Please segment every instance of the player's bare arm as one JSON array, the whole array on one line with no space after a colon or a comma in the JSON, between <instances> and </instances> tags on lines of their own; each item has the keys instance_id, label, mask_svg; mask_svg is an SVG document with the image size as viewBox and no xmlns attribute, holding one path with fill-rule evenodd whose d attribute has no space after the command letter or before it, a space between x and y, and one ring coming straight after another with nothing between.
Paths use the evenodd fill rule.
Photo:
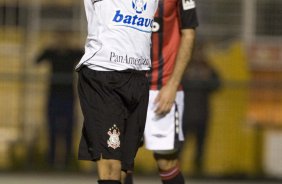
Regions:
<instances>
[{"instance_id":1,"label":"player's bare arm","mask_svg":"<svg viewBox=\"0 0 282 184\"><path fill-rule=\"evenodd\" d=\"M192 53L193 46L195 37L195 30L193 29L182 29L181 34L181 40L180 45L176 59L176 61L173 72L171 76L166 85L162 87L159 93L154 102L157 106L155 112L158 115L164 115L170 112L175 100L177 90L180 84L182 78L184 74L186 68L190 60Z\"/></svg>"}]
</instances>

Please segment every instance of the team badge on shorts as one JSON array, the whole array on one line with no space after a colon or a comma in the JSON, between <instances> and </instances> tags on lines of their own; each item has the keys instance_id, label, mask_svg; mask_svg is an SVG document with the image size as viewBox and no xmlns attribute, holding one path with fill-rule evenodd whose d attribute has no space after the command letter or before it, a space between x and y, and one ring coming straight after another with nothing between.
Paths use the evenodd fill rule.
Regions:
<instances>
[{"instance_id":1,"label":"team badge on shorts","mask_svg":"<svg viewBox=\"0 0 282 184\"><path fill-rule=\"evenodd\" d=\"M119 135L120 137L120 132L117 126L114 124L115 125L111 128L110 128L108 132L107 132L110 137L109 138L107 142L109 148L110 147L114 149L118 148L119 146L120 148L120 142Z\"/></svg>"}]
</instances>

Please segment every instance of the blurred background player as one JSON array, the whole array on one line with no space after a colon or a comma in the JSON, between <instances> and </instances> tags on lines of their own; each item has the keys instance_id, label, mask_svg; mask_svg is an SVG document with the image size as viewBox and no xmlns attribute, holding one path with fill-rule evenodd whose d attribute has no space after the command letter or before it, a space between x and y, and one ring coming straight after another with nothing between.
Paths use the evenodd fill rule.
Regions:
<instances>
[{"instance_id":1,"label":"blurred background player","mask_svg":"<svg viewBox=\"0 0 282 184\"><path fill-rule=\"evenodd\" d=\"M184 102L184 95L180 83L187 65L190 60L195 37L195 29L198 25L195 2L192 0L180 1L174 0L172 1L160 1L158 9L155 15L154 32L152 36L152 69L148 76L150 83L150 94L148 111L144 137L145 139L145 147L154 152L154 157L158 166L161 179L164 184L184 184L184 178L180 170L178 159L178 155L181 143L184 139L182 128L182 118ZM127 184L132 183L132 175L128 175L127 180Z\"/></svg>"},{"instance_id":2,"label":"blurred background player","mask_svg":"<svg viewBox=\"0 0 282 184\"><path fill-rule=\"evenodd\" d=\"M62 169L69 168L73 157L73 138L74 116L73 114L74 110L74 102L73 73L75 65L79 60L83 54L81 50L71 47L69 31L57 31L54 36L55 43L52 45L44 49L38 56L35 63L47 62L51 65L50 82L48 97L47 114L48 118L48 138L49 142L48 147L48 163L51 168Z\"/></svg>"},{"instance_id":3,"label":"blurred background player","mask_svg":"<svg viewBox=\"0 0 282 184\"><path fill-rule=\"evenodd\" d=\"M196 150L194 154L194 174L198 176L202 174L204 149L207 132L208 125L210 112L210 107L209 103L210 97L213 92L220 87L220 79L217 73L214 69L209 63L206 53L206 47L204 42L196 42L193 56L188 66L183 78L183 83L185 98L185 102L183 120L183 129L185 138L185 142L192 135L194 135L196 142Z\"/></svg>"}]
</instances>

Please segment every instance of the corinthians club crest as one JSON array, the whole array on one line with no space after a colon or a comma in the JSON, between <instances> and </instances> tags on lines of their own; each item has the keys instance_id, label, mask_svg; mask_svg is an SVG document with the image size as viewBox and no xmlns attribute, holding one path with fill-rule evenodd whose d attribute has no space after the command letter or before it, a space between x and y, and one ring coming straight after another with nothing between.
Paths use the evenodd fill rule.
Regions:
<instances>
[{"instance_id":1,"label":"corinthians club crest","mask_svg":"<svg viewBox=\"0 0 282 184\"><path fill-rule=\"evenodd\" d=\"M110 147L114 149L118 148L119 146L120 148L120 142L119 135L120 137L120 132L117 126L114 123L114 125L111 129L110 127L109 131L106 133L110 136L107 142L109 148Z\"/></svg>"},{"instance_id":2,"label":"corinthians club crest","mask_svg":"<svg viewBox=\"0 0 282 184\"><path fill-rule=\"evenodd\" d=\"M137 12L136 13L140 14L144 11L145 11L147 6L147 2L144 1L146 0L132 0L132 5L133 9Z\"/></svg>"}]
</instances>

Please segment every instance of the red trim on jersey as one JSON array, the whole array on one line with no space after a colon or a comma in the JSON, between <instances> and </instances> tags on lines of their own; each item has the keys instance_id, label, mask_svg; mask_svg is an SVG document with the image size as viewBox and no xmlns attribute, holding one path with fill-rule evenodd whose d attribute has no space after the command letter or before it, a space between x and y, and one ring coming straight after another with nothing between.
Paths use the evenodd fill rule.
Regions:
<instances>
[{"instance_id":1,"label":"red trim on jersey","mask_svg":"<svg viewBox=\"0 0 282 184\"><path fill-rule=\"evenodd\" d=\"M159 55L159 51L157 46L154 45L159 45L159 38L157 34L152 34L152 71L155 71L159 66L159 61L158 63L159 57L158 57ZM154 87L155 89L157 88L157 84L158 78L159 77L158 72L152 72L151 75L151 87L155 86Z\"/></svg>"},{"instance_id":2,"label":"red trim on jersey","mask_svg":"<svg viewBox=\"0 0 282 184\"><path fill-rule=\"evenodd\" d=\"M176 0L160 0L158 9L155 15L155 21L160 25L160 29L152 34L152 68L150 82L150 89L157 90L167 83L173 71L177 54L178 52L181 36L181 29L193 28L197 27L198 23L197 19L196 10L193 8L188 10L184 10L182 5L182 1ZM179 90L183 88L180 86Z\"/></svg>"},{"instance_id":3,"label":"red trim on jersey","mask_svg":"<svg viewBox=\"0 0 282 184\"><path fill-rule=\"evenodd\" d=\"M155 17L159 17L162 22L160 24L162 27L160 31L153 34L152 39L153 52L152 56L152 77L150 89L155 90L159 87L165 85L173 71L176 55L178 51L180 40L180 29L179 20L178 5L177 0L173 0L169 1L162 1L163 10L162 15L159 15L160 6ZM162 56L163 61L161 66L160 64L160 60L159 56ZM159 36L162 41L161 50L160 48L159 40ZM161 85L158 86L158 78L161 78ZM162 76L157 76L160 69L162 72ZM162 53L158 53L160 49Z\"/></svg>"}]
</instances>

